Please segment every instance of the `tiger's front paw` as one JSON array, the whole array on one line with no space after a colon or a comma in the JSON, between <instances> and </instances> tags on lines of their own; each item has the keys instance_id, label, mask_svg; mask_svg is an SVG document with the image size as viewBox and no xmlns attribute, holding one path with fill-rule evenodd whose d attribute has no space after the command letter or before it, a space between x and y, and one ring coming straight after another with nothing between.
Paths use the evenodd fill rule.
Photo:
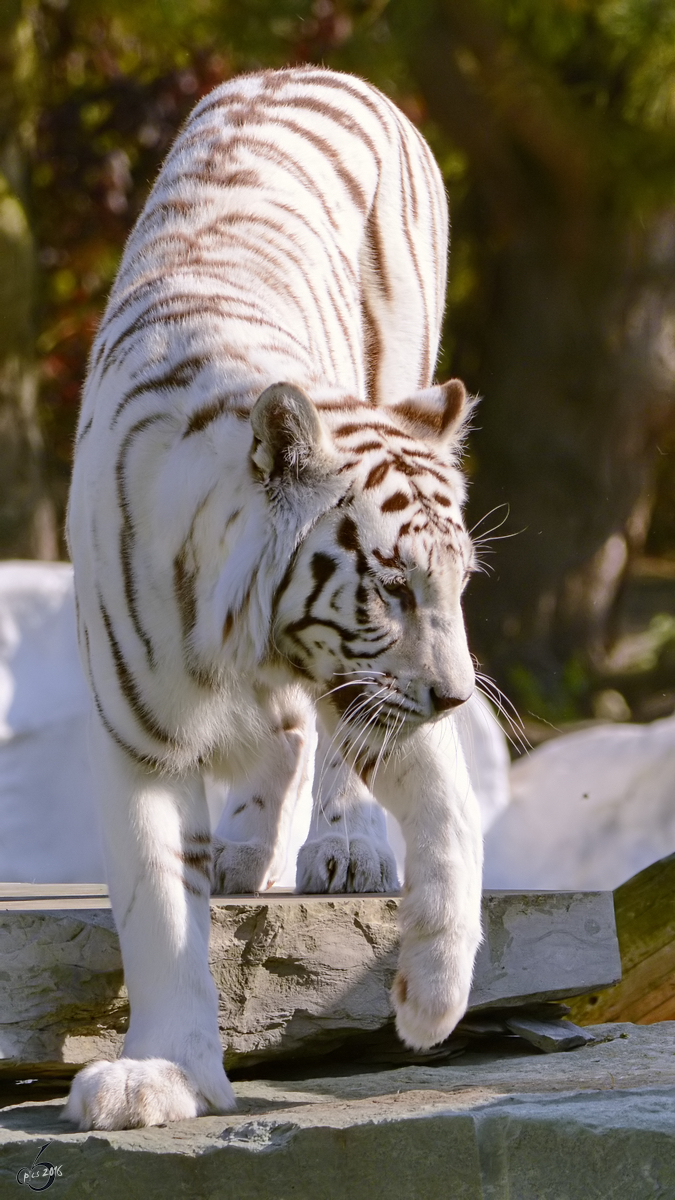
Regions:
<instances>
[{"instance_id":1,"label":"tiger's front paw","mask_svg":"<svg viewBox=\"0 0 675 1200\"><path fill-rule=\"evenodd\" d=\"M465 1013L469 999L475 954L481 934L462 941L449 938L442 932L436 935L415 937L409 932L402 942L399 960L399 968L393 984L392 995L396 1017L396 1027L401 1040L412 1049L425 1050L445 1040Z\"/></svg>"},{"instance_id":2,"label":"tiger's front paw","mask_svg":"<svg viewBox=\"0 0 675 1200\"><path fill-rule=\"evenodd\" d=\"M122 1058L114 1062L98 1061L87 1066L74 1079L68 1099L61 1115L63 1119L75 1123L81 1131L125 1129L156 1125L197 1117L211 1111L226 1112L236 1108L236 1100L224 1072L218 1095L207 1100L186 1071L175 1063L159 1058L139 1060Z\"/></svg>"},{"instance_id":3,"label":"tiger's front paw","mask_svg":"<svg viewBox=\"0 0 675 1200\"><path fill-rule=\"evenodd\" d=\"M372 841L364 837L354 837L348 841L341 836L329 836L304 843L298 854L296 877L296 891L304 893L344 893L395 892L399 889L395 857L386 843Z\"/></svg>"},{"instance_id":4,"label":"tiger's front paw","mask_svg":"<svg viewBox=\"0 0 675 1200\"><path fill-rule=\"evenodd\" d=\"M268 884L267 873L270 864L271 854L268 847L258 842L213 841L212 895L239 895L259 892Z\"/></svg>"}]
</instances>

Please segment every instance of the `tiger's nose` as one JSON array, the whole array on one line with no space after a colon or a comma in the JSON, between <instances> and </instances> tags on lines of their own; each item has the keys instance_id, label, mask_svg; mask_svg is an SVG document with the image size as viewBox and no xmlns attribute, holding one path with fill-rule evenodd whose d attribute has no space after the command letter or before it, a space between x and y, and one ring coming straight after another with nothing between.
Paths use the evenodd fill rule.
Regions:
<instances>
[{"instance_id":1,"label":"tiger's nose","mask_svg":"<svg viewBox=\"0 0 675 1200\"><path fill-rule=\"evenodd\" d=\"M437 691L434 687L430 687L429 692L429 698L433 714L435 715L443 713L461 705L469 699L469 695L461 697L443 695Z\"/></svg>"}]
</instances>

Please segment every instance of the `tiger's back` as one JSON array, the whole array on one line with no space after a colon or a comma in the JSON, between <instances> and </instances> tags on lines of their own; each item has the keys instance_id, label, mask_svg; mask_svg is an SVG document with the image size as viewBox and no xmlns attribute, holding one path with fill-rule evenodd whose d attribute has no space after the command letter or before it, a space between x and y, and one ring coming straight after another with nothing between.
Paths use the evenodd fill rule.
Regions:
<instances>
[{"instance_id":1,"label":"tiger's back","mask_svg":"<svg viewBox=\"0 0 675 1200\"><path fill-rule=\"evenodd\" d=\"M129 377L153 362L144 347L162 326L169 342L160 348L168 382L179 388L216 358L225 383L244 394L263 380L289 378L309 389L316 402L346 394L376 403L397 398L429 384L436 359L444 299L447 246L447 213L442 179L427 146L414 127L382 94L360 80L312 67L242 77L220 87L199 104L172 148L128 244L94 348L89 384L98 391L107 372L125 364ZM127 391L115 403L114 416L130 403ZM86 400L80 421L83 430L92 414Z\"/></svg>"}]
</instances>

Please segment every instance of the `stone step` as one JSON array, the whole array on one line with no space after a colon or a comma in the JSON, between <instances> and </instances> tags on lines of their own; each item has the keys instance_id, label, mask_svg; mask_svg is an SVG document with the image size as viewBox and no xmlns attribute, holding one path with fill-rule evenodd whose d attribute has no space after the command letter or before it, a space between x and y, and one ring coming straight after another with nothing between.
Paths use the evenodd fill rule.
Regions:
<instances>
[{"instance_id":1,"label":"stone step","mask_svg":"<svg viewBox=\"0 0 675 1200\"><path fill-rule=\"evenodd\" d=\"M214 898L211 904L210 964L220 994L220 1026L227 1067L247 1067L269 1060L327 1054L350 1044L356 1053L375 1052L390 1058L403 1051L394 1034L389 993L397 959L397 896L301 896L271 891L263 896ZM0 1056L5 1077L30 1064L82 1063L119 1054L129 1014L119 946L105 889L97 885L0 885ZM506 1009L579 994L608 985L621 976L611 893L531 893L487 892L482 900L485 938L477 959L469 1010Z\"/></svg>"},{"instance_id":2,"label":"stone step","mask_svg":"<svg viewBox=\"0 0 675 1200\"><path fill-rule=\"evenodd\" d=\"M46 1172L29 1180L36 1189L49 1180L49 1164L55 1175L52 1195L61 1200L146 1200L150 1197L233 1200L453 1200L601 1200L673 1200L675 1190L675 1024L593 1026L594 1043L567 1054L542 1056L516 1040L511 1053L470 1053L446 1065L364 1072L348 1071L236 1082L239 1110L231 1115L206 1117L165 1127L109 1133L78 1133L58 1119L62 1102L26 1103L3 1109L0 1133L0 1196L16 1196L30 1169Z\"/></svg>"}]
</instances>

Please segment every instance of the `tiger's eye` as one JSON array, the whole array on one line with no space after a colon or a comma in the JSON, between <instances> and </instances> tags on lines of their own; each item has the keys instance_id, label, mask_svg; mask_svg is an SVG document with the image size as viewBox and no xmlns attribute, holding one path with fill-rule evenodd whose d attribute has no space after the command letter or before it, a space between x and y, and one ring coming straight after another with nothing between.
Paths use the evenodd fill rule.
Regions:
<instances>
[{"instance_id":1,"label":"tiger's eye","mask_svg":"<svg viewBox=\"0 0 675 1200\"><path fill-rule=\"evenodd\" d=\"M404 611L414 607L414 595L405 580L400 579L388 582L382 581L381 586L386 593L399 601Z\"/></svg>"}]
</instances>

